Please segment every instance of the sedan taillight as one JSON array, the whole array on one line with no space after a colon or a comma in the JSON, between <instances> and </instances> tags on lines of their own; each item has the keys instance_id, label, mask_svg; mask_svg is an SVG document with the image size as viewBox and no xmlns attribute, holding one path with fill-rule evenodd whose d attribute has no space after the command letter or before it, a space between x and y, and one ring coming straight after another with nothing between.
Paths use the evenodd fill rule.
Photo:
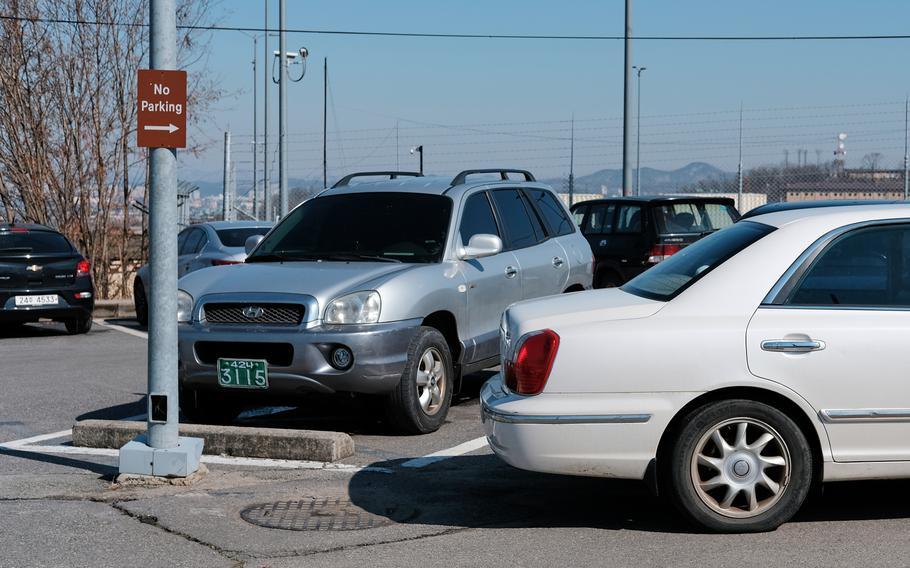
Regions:
<instances>
[{"instance_id":1,"label":"sedan taillight","mask_svg":"<svg viewBox=\"0 0 910 568\"><path fill-rule=\"evenodd\" d=\"M649 253L648 262L655 264L665 260L682 249L681 245L671 244L654 244Z\"/></svg>"},{"instance_id":2,"label":"sedan taillight","mask_svg":"<svg viewBox=\"0 0 910 568\"><path fill-rule=\"evenodd\" d=\"M504 378L507 388L516 394L529 395L539 394L544 389L550 374L559 346L559 337L553 330L544 330L524 335L517 343L514 357L506 361L504 367Z\"/></svg>"},{"instance_id":3,"label":"sedan taillight","mask_svg":"<svg viewBox=\"0 0 910 568\"><path fill-rule=\"evenodd\" d=\"M79 277L88 276L90 273L90 263L86 260L83 259L78 262L76 266L76 276Z\"/></svg>"}]
</instances>

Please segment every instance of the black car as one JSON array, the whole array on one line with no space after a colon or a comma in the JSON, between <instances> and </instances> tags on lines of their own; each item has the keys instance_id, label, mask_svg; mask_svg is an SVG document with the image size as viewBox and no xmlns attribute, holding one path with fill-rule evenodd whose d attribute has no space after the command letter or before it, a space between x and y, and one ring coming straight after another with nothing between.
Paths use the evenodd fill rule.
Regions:
<instances>
[{"instance_id":1,"label":"black car","mask_svg":"<svg viewBox=\"0 0 910 568\"><path fill-rule=\"evenodd\" d=\"M0 224L0 324L4 327L45 319L49 319L65 323L67 331L72 334L89 332L92 324L92 312L94 305L94 289L89 263L62 234L47 227L33 224Z\"/></svg>"},{"instance_id":2,"label":"black car","mask_svg":"<svg viewBox=\"0 0 910 568\"><path fill-rule=\"evenodd\" d=\"M618 286L713 231L732 225L740 217L731 198L719 197L667 196L642 196L591 200L575 204L571 209L576 222L589 242L594 254L594 288Z\"/></svg>"}]
</instances>

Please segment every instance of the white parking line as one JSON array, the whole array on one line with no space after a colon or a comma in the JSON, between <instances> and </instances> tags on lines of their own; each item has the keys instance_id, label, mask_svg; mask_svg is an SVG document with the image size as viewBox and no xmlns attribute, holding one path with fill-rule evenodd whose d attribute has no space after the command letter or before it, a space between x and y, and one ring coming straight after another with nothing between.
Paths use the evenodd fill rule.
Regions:
<instances>
[{"instance_id":1,"label":"white parking line","mask_svg":"<svg viewBox=\"0 0 910 568\"><path fill-rule=\"evenodd\" d=\"M148 338L148 333L142 331L133 329L115 324L108 323L97 319L93 320L95 324L122 332L123 333L144 339Z\"/></svg>"},{"instance_id":2,"label":"white parking line","mask_svg":"<svg viewBox=\"0 0 910 568\"><path fill-rule=\"evenodd\" d=\"M419 458L415 458L402 463L400 467L415 468L420 468L447 459L463 455L482 448L487 447L487 442L486 437L480 437L447 449L439 451Z\"/></svg>"},{"instance_id":3,"label":"white parking line","mask_svg":"<svg viewBox=\"0 0 910 568\"><path fill-rule=\"evenodd\" d=\"M68 437L72 435L72 430L68 429L52 433L35 436L3 443L0 443L0 447L5 447L9 449L16 449L22 446L58 438Z\"/></svg>"}]
</instances>

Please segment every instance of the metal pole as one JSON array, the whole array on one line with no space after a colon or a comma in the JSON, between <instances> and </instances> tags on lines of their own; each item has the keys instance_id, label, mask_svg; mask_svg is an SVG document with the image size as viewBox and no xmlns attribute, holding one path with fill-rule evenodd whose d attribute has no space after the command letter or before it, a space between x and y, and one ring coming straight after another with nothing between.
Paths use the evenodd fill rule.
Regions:
<instances>
[{"instance_id":1,"label":"metal pole","mask_svg":"<svg viewBox=\"0 0 910 568\"><path fill-rule=\"evenodd\" d=\"M162 395L166 396L166 421L152 421L152 411L148 418L148 446L157 449L168 449L178 446L178 395L177 302L177 161L176 150L171 148L152 148L150 160L150 196L149 200L150 254L150 284L148 342L148 392L150 398ZM176 37L176 13L175 0L150 0L150 69L172 70L177 68Z\"/></svg>"},{"instance_id":2,"label":"metal pole","mask_svg":"<svg viewBox=\"0 0 910 568\"><path fill-rule=\"evenodd\" d=\"M223 165L223 181L222 220L226 221L230 220L230 206L231 208L230 197L231 169L231 138L230 131L225 131L224 136Z\"/></svg>"},{"instance_id":3,"label":"metal pole","mask_svg":"<svg viewBox=\"0 0 910 568\"><path fill-rule=\"evenodd\" d=\"M741 102L740 113L739 136L739 149L738 172L738 187L737 208L742 212L743 176L743 108Z\"/></svg>"},{"instance_id":4,"label":"metal pole","mask_svg":"<svg viewBox=\"0 0 910 568\"><path fill-rule=\"evenodd\" d=\"M632 0L625 0L624 66L624 100L623 123L623 183L622 194L626 196L631 195L632 184L631 157L631 141L630 130L631 102L630 84L632 80Z\"/></svg>"},{"instance_id":5,"label":"metal pole","mask_svg":"<svg viewBox=\"0 0 910 568\"><path fill-rule=\"evenodd\" d=\"M418 147L419 153L419 173L422 175L424 171L424 160L423 147L422 145Z\"/></svg>"},{"instance_id":6,"label":"metal pole","mask_svg":"<svg viewBox=\"0 0 910 568\"><path fill-rule=\"evenodd\" d=\"M262 219L271 221L270 204L269 160L268 147L269 105L269 85L270 81L269 72L269 34L268 23L269 21L268 0L264 0L264 40L263 91L264 104L263 133L263 212Z\"/></svg>"},{"instance_id":7,"label":"metal pole","mask_svg":"<svg viewBox=\"0 0 910 568\"><path fill-rule=\"evenodd\" d=\"M287 67L286 44L286 0L279 0L279 7L279 125L279 188L280 216L284 217L288 212L287 175L287 155L286 140L287 118Z\"/></svg>"},{"instance_id":8,"label":"metal pole","mask_svg":"<svg viewBox=\"0 0 910 568\"><path fill-rule=\"evenodd\" d=\"M905 142L904 165L904 200L908 199L908 180L908 145L910 145L910 132L908 120L908 115L910 115L910 96L905 101Z\"/></svg>"},{"instance_id":9,"label":"metal pole","mask_svg":"<svg viewBox=\"0 0 910 568\"><path fill-rule=\"evenodd\" d=\"M641 74L647 67L637 67L637 123L636 146L636 195L641 195L640 186L640 142L641 110Z\"/></svg>"},{"instance_id":10,"label":"metal pole","mask_svg":"<svg viewBox=\"0 0 910 568\"><path fill-rule=\"evenodd\" d=\"M253 198L252 211L254 219L258 219L258 170L257 166L258 120L257 90L257 39L254 35L253 40L253 57L252 61L253 79L253 140L252 144L253 180Z\"/></svg>"},{"instance_id":11,"label":"metal pole","mask_svg":"<svg viewBox=\"0 0 910 568\"><path fill-rule=\"evenodd\" d=\"M569 184L569 206L572 207L574 200L574 114L573 112L571 123L570 148L570 161Z\"/></svg>"},{"instance_id":12,"label":"metal pole","mask_svg":"<svg viewBox=\"0 0 910 568\"><path fill-rule=\"evenodd\" d=\"M323 174L324 188L328 187L327 182L327 93L328 79L327 56L324 60L324 94L323 117Z\"/></svg>"}]
</instances>

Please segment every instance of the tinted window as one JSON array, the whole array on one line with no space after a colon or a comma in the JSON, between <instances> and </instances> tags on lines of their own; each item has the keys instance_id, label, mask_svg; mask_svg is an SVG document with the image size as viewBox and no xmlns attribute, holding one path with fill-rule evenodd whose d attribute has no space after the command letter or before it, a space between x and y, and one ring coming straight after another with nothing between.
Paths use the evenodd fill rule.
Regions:
<instances>
[{"instance_id":1,"label":"tinted window","mask_svg":"<svg viewBox=\"0 0 910 568\"><path fill-rule=\"evenodd\" d=\"M550 234L560 236L573 233L574 227L562 205L552 193L545 190L535 189L527 190L527 194L543 217L549 229Z\"/></svg>"},{"instance_id":2,"label":"tinted window","mask_svg":"<svg viewBox=\"0 0 910 568\"><path fill-rule=\"evenodd\" d=\"M294 210L267 236L247 262L286 260L377 261L402 262L438 262L442 256L448 232L452 205L451 199L445 196L394 192L370 192L325 196L309 200Z\"/></svg>"},{"instance_id":3,"label":"tinted window","mask_svg":"<svg viewBox=\"0 0 910 568\"><path fill-rule=\"evenodd\" d=\"M588 234L602 234L611 233L613 229L613 225L615 209L615 204L598 204L590 206L590 213L583 228L583 233Z\"/></svg>"},{"instance_id":4,"label":"tinted window","mask_svg":"<svg viewBox=\"0 0 910 568\"><path fill-rule=\"evenodd\" d=\"M572 211L573 219L576 225L580 227L584 219L584 216L587 211L588 207L586 206L581 206L576 208Z\"/></svg>"},{"instance_id":5,"label":"tinted window","mask_svg":"<svg viewBox=\"0 0 910 568\"><path fill-rule=\"evenodd\" d=\"M788 300L788 304L805 305L892 306L910 306L910 228L903 226L892 226L859 230L840 237L826 248L807 271Z\"/></svg>"},{"instance_id":6,"label":"tinted window","mask_svg":"<svg viewBox=\"0 0 910 568\"><path fill-rule=\"evenodd\" d=\"M538 241L538 235L521 194L518 190L498 190L491 193L505 230L508 239L509 249L517 249L535 245Z\"/></svg>"},{"instance_id":7,"label":"tinted window","mask_svg":"<svg viewBox=\"0 0 910 568\"><path fill-rule=\"evenodd\" d=\"M183 254L182 251L185 243L188 236L192 230L190 229L185 229L178 234L178 246L177 244L178 255Z\"/></svg>"},{"instance_id":8,"label":"tinted window","mask_svg":"<svg viewBox=\"0 0 910 568\"><path fill-rule=\"evenodd\" d=\"M465 204L461 222L460 231L462 242L466 246L469 242L471 237L477 234L489 234L500 236L492 210L487 197L485 193L478 193L469 197Z\"/></svg>"},{"instance_id":9,"label":"tinted window","mask_svg":"<svg viewBox=\"0 0 910 568\"><path fill-rule=\"evenodd\" d=\"M640 233L642 230L642 222L641 207L633 205L621 205L617 216L615 233Z\"/></svg>"},{"instance_id":10,"label":"tinted window","mask_svg":"<svg viewBox=\"0 0 910 568\"><path fill-rule=\"evenodd\" d=\"M644 297L662 301L670 300L715 268L764 236L772 232L774 228L763 224L752 222L741 222L698 241L646 271L623 286L622 290Z\"/></svg>"},{"instance_id":11,"label":"tinted window","mask_svg":"<svg viewBox=\"0 0 910 568\"><path fill-rule=\"evenodd\" d=\"M718 203L690 202L676 202L653 208L659 234L690 233L701 233L721 229L733 224L737 217L735 209L731 206Z\"/></svg>"},{"instance_id":12,"label":"tinted window","mask_svg":"<svg viewBox=\"0 0 910 568\"><path fill-rule=\"evenodd\" d=\"M0 255L37 254L69 254L74 252L70 244L61 234L44 231L23 231L7 232L3 231L0 235Z\"/></svg>"},{"instance_id":13,"label":"tinted window","mask_svg":"<svg viewBox=\"0 0 910 568\"><path fill-rule=\"evenodd\" d=\"M216 231L219 239L224 247L244 247L247 239L251 236L256 235L265 235L268 231L270 227L251 227L247 228L220 229Z\"/></svg>"},{"instance_id":14,"label":"tinted window","mask_svg":"<svg viewBox=\"0 0 910 568\"><path fill-rule=\"evenodd\" d=\"M191 254L195 254L201 246L203 238L205 236L203 231L198 229L192 229L188 235L186 240L180 250L179 254L184 255Z\"/></svg>"}]
</instances>

